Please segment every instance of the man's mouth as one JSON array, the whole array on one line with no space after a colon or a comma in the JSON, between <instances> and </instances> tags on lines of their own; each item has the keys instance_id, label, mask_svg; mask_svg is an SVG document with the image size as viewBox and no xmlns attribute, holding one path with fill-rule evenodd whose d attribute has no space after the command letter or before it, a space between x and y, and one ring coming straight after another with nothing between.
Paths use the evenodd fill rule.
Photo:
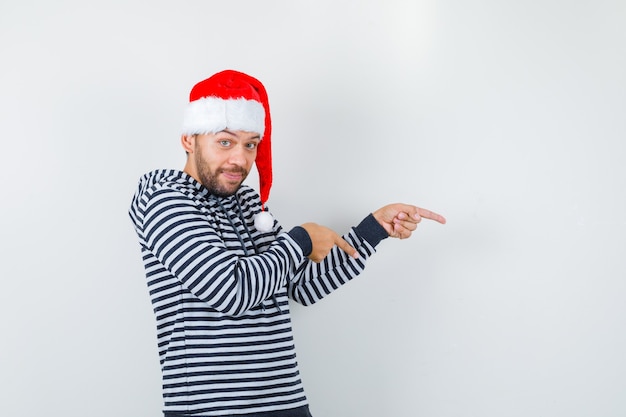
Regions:
<instances>
[{"instance_id":1,"label":"man's mouth","mask_svg":"<svg viewBox=\"0 0 626 417\"><path fill-rule=\"evenodd\" d=\"M232 181L240 181L242 180L244 176L244 172L240 170L233 171L231 170L224 170L223 169L222 174L227 180Z\"/></svg>"}]
</instances>

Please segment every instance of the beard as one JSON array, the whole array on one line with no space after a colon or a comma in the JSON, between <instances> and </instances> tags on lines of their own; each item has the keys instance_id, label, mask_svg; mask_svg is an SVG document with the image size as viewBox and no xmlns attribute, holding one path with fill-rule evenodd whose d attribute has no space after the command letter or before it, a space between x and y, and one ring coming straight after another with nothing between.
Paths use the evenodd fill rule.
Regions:
<instances>
[{"instance_id":1,"label":"beard","mask_svg":"<svg viewBox=\"0 0 626 417\"><path fill-rule=\"evenodd\" d=\"M212 170L205 161L198 157L196 158L196 164L200 181L205 188L212 194L218 197L228 197L234 195L248 175L248 171L242 167L238 166L234 166L231 168L217 168L216 170ZM236 182L224 180L220 181L220 174L224 172L241 174L242 180ZM197 152L196 155L200 155Z\"/></svg>"}]
</instances>

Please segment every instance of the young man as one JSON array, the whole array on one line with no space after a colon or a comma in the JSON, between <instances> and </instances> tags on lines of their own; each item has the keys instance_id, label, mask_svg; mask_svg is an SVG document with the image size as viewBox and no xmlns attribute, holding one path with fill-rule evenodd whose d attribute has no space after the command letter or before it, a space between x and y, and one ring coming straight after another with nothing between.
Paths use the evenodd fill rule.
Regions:
<instances>
[{"instance_id":1,"label":"young man","mask_svg":"<svg viewBox=\"0 0 626 417\"><path fill-rule=\"evenodd\" d=\"M304 305L313 304L359 274L381 240L387 237L408 238L423 217L445 223L443 216L411 205L391 204L373 212L342 237L326 227L309 222L285 232L265 208L271 184L271 121L266 91L258 79L227 69L193 86L184 119L181 143L188 156L184 170L159 170L148 173L141 178L129 211L138 236L150 295L156 317L158 344L163 381L164 416L199 416L310 417L307 401L299 375L290 321L289 298ZM255 162L259 172L260 193L242 183Z\"/></svg>"}]
</instances>

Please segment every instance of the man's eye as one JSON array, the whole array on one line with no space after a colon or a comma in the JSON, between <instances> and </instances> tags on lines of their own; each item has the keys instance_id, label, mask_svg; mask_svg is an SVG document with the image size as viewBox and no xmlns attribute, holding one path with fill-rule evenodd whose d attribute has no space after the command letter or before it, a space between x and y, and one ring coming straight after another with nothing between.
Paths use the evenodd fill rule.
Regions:
<instances>
[{"instance_id":1,"label":"man's eye","mask_svg":"<svg viewBox=\"0 0 626 417\"><path fill-rule=\"evenodd\" d=\"M228 140L221 140L220 139L219 144L222 146L226 147L230 146L231 142Z\"/></svg>"},{"instance_id":2,"label":"man's eye","mask_svg":"<svg viewBox=\"0 0 626 417\"><path fill-rule=\"evenodd\" d=\"M251 142L253 143L249 143L246 145L248 149L252 150L253 149L257 148L258 144L255 142Z\"/></svg>"}]
</instances>

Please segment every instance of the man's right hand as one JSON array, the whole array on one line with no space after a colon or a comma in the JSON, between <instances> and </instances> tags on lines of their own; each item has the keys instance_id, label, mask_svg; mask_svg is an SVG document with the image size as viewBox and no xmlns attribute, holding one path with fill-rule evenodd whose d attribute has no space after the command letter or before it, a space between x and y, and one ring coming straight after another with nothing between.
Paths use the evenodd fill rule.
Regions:
<instances>
[{"instance_id":1,"label":"man's right hand","mask_svg":"<svg viewBox=\"0 0 626 417\"><path fill-rule=\"evenodd\" d=\"M309 235L312 243L312 251L308 258L317 263L321 262L335 245L354 258L358 258L358 253L354 247L353 247L334 231L324 226L313 223L306 223L300 226L305 229Z\"/></svg>"}]
</instances>

